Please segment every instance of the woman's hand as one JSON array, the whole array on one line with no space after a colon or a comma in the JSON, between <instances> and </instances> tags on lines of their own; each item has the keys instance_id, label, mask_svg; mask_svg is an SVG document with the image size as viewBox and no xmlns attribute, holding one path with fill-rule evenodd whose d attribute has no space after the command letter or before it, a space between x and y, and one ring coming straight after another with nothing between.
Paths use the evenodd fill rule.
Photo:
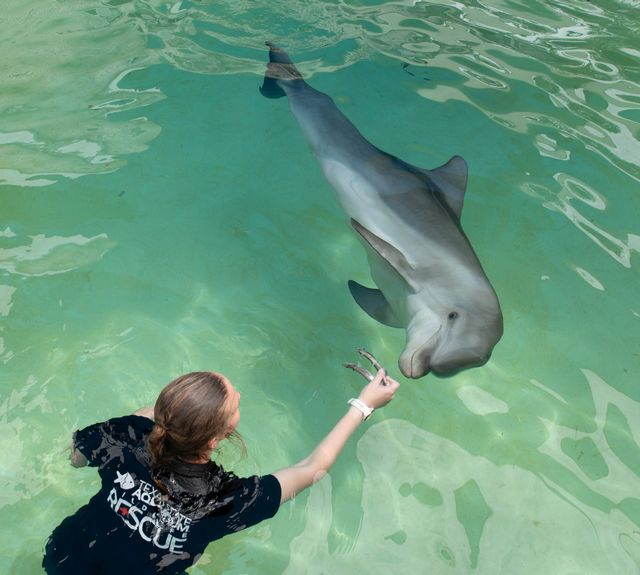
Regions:
<instances>
[{"instance_id":1,"label":"woman's hand","mask_svg":"<svg viewBox=\"0 0 640 575\"><path fill-rule=\"evenodd\" d=\"M360 400L370 407L376 409L383 407L391 401L400 384L388 375L385 369L379 369L376 374L373 380L366 385L362 390L359 396Z\"/></svg>"}]
</instances>

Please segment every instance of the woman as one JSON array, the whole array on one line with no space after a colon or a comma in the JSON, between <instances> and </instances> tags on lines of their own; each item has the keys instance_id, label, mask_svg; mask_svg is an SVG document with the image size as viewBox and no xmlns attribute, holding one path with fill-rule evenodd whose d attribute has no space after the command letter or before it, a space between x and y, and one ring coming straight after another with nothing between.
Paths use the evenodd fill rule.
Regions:
<instances>
[{"instance_id":1,"label":"woman","mask_svg":"<svg viewBox=\"0 0 640 575\"><path fill-rule=\"evenodd\" d=\"M253 525L276 514L280 505L324 476L331 467L349 437L374 408L380 408L391 400L399 385L380 368L374 378L364 370L352 366L371 380L356 399L349 400L349 410L307 458L297 464L269 475L240 478L211 461L211 456L220 442L234 435L240 419L240 395L226 377L216 372L193 372L175 379L162 390L153 408L144 408L131 415L92 425L75 433L71 459L74 466L97 466L102 482L101 489L89 502L57 527L47 542L43 566L48 574L178 574L195 563L210 542Z\"/></svg>"}]
</instances>

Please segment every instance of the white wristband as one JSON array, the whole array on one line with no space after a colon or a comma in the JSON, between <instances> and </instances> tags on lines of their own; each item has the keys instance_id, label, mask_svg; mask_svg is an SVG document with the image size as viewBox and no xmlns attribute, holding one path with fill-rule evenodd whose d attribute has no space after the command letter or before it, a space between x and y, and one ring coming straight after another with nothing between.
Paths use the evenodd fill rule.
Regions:
<instances>
[{"instance_id":1,"label":"white wristband","mask_svg":"<svg viewBox=\"0 0 640 575\"><path fill-rule=\"evenodd\" d=\"M368 406L358 398L352 398L348 400L348 404L354 407L359 410L362 414L363 420L367 420L371 415L375 409Z\"/></svg>"}]
</instances>

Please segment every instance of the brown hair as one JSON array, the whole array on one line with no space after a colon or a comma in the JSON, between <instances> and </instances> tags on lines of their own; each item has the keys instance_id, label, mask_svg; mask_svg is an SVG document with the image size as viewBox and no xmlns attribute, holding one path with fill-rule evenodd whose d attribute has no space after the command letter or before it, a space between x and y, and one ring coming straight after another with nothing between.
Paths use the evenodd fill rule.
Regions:
<instances>
[{"instance_id":1,"label":"brown hair","mask_svg":"<svg viewBox=\"0 0 640 575\"><path fill-rule=\"evenodd\" d=\"M193 372L181 376L169 383L161 392L155 404L154 411L155 424L148 438L148 445L152 469L155 475L162 469L167 467L176 459L189 460L196 459L207 451L210 440L215 437L223 437L227 435L227 427L230 414L226 410L227 389L223 375L215 372Z\"/></svg>"}]
</instances>

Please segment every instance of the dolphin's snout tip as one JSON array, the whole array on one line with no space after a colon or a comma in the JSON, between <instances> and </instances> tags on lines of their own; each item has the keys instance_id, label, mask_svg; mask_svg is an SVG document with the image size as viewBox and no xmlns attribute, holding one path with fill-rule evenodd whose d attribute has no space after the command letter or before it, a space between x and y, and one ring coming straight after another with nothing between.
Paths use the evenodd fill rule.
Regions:
<instances>
[{"instance_id":1,"label":"dolphin's snout tip","mask_svg":"<svg viewBox=\"0 0 640 575\"><path fill-rule=\"evenodd\" d=\"M405 362L401 360L399 363L399 367L402 374L406 377L412 379L418 379L423 377L430 372L430 367L428 364L424 365L415 365L409 362Z\"/></svg>"}]
</instances>

